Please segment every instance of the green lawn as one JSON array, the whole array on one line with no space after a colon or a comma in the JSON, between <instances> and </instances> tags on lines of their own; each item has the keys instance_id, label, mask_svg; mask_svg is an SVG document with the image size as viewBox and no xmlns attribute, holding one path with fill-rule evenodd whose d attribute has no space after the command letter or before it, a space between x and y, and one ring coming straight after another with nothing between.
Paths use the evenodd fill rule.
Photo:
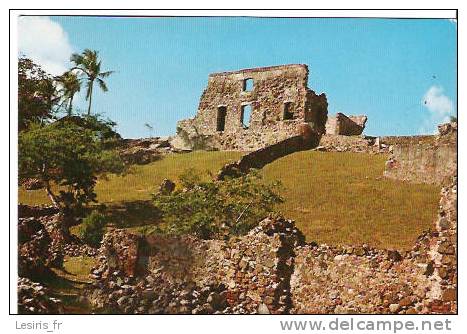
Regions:
<instances>
[{"instance_id":1,"label":"green lawn","mask_svg":"<svg viewBox=\"0 0 467 334\"><path fill-rule=\"evenodd\" d=\"M190 153L169 155L162 159L146 165L133 166L131 172L124 176L120 176L110 175L107 180L103 179L99 180L95 189L98 197L98 201L102 203L129 202L148 200L151 198L151 193L155 193L164 178L174 180L187 169L192 168L202 172L209 171L215 173L219 171L222 166L229 162L237 160L241 157L242 153L238 152L212 152L199 151ZM37 204L51 204L43 189L31 191L26 191L20 187L19 192L19 202L32 205Z\"/></svg>"},{"instance_id":2,"label":"green lawn","mask_svg":"<svg viewBox=\"0 0 467 334\"><path fill-rule=\"evenodd\" d=\"M280 180L284 187L282 194L286 202L278 208L287 216L295 220L309 241L324 242L331 244L343 244L366 243L378 247L408 249L422 231L432 227L436 214L439 197L439 188L432 185L412 184L383 179L382 175L386 156L354 153L338 153L306 151L296 153L280 159L265 167L262 172L266 180ZM96 190L100 202L111 204L120 211L121 220L136 218L134 222L126 226L140 225L144 222L150 222L151 211L143 201L148 200L163 178L175 179L185 170L190 167L202 171L209 170L215 173L226 163L238 159L242 153L234 152L194 152L194 153L170 155L163 159L144 166L136 166L131 174L124 176L112 176L105 180L99 180ZM28 191L19 189L20 203L33 204L49 203L44 190ZM136 213L128 215L132 210Z\"/></svg>"},{"instance_id":3,"label":"green lawn","mask_svg":"<svg viewBox=\"0 0 467 334\"><path fill-rule=\"evenodd\" d=\"M287 201L280 208L285 216L296 220L297 224L307 237L307 241L315 241L319 243L340 244L366 243L373 246L386 248L409 249L419 234L423 231L432 227L436 217L439 198L439 187L425 184L411 184L382 178L386 156L357 153L348 153L304 151L292 154L264 167L263 172L267 180L280 179L285 187L283 194Z\"/></svg>"}]
</instances>

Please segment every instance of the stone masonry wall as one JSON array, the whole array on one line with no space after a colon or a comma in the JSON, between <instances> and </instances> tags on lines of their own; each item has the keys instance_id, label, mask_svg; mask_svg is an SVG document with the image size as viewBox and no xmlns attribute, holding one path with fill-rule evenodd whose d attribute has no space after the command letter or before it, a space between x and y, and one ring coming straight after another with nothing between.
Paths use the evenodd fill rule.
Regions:
<instances>
[{"instance_id":1,"label":"stone masonry wall","mask_svg":"<svg viewBox=\"0 0 467 334\"><path fill-rule=\"evenodd\" d=\"M367 116L363 115L353 116L347 116L341 113L337 113L335 117L328 117L326 124L326 134L333 135L340 135L353 136L362 134L367 120Z\"/></svg>"},{"instance_id":2,"label":"stone masonry wall","mask_svg":"<svg viewBox=\"0 0 467 334\"><path fill-rule=\"evenodd\" d=\"M457 123L450 123L440 126L440 134L436 136L406 137L394 140L392 155L386 163L386 168L384 173L385 177L415 182L438 184L443 184L457 169Z\"/></svg>"},{"instance_id":3,"label":"stone masonry wall","mask_svg":"<svg viewBox=\"0 0 467 334\"><path fill-rule=\"evenodd\" d=\"M176 313L194 314L203 313L289 313L291 306L289 281L293 268L294 248L304 242L304 237L291 220L267 218L245 236L227 241L219 240L200 240L190 236L178 237L154 236L146 238L137 238L118 229L106 234L101 248L100 265L93 270L92 277L97 280L91 292L91 300L95 307L125 313L171 314ZM132 243L131 249L141 249L138 262L131 257L130 262L134 264L138 263L139 276L132 275L124 265L128 256L125 250ZM126 245L117 252L114 246L116 242ZM114 254L109 262L108 253Z\"/></svg>"},{"instance_id":4,"label":"stone masonry wall","mask_svg":"<svg viewBox=\"0 0 467 334\"><path fill-rule=\"evenodd\" d=\"M400 313L404 314L427 313L456 313L457 307L456 289L457 285L456 241L457 231L457 178L453 177L449 184L442 189L441 194L439 215L434 232L424 232L418 239L410 251L402 253L396 251L372 249L364 245L338 248L325 245L304 245L296 249L294 272L291 279L291 292L294 305L293 313L308 313Z\"/></svg>"},{"instance_id":5,"label":"stone masonry wall","mask_svg":"<svg viewBox=\"0 0 467 334\"><path fill-rule=\"evenodd\" d=\"M207 314L211 313L240 314L262 313L329 314L363 313L380 314L390 313L405 314L448 314L457 312L457 265L456 261L457 245L457 179L454 175L441 191L439 214L433 230L422 233L409 251L399 252L395 250L375 249L366 245L332 246L314 243L306 244L302 233L297 229L292 221L273 217L267 218L245 236L228 240L201 240L188 236L180 237L154 236L145 238L133 236L121 230L115 230L106 234L100 252L100 265L93 270L92 277L96 280L89 292L91 301L96 309L103 308L121 313L152 314ZM138 264L137 276L128 271L127 262ZM128 249L140 249L138 260L134 259ZM109 263L109 250L113 254ZM114 243L124 246L114 247Z\"/></svg>"},{"instance_id":6,"label":"stone masonry wall","mask_svg":"<svg viewBox=\"0 0 467 334\"><path fill-rule=\"evenodd\" d=\"M325 94L317 95L307 87L308 75L308 69L306 65L298 64L249 69L232 72L214 73L209 76L208 84L201 97L196 118L179 121L177 128L177 137L174 143L194 149L201 148L210 148L226 150L252 151L270 145L299 134L299 125L308 122L316 133L323 133L327 115L327 100ZM243 108L251 105L251 114L249 122ZM253 87L249 90L244 86L247 79L253 82Z\"/></svg>"},{"instance_id":7,"label":"stone masonry wall","mask_svg":"<svg viewBox=\"0 0 467 334\"><path fill-rule=\"evenodd\" d=\"M296 136L290 137L279 142L246 154L241 157L238 161L226 164L220 171L217 176L217 179L222 180L226 176L236 177L244 173L248 173L251 168L259 169L272 162L282 157L292 153L316 147L319 139L314 135L308 124L300 124L301 134Z\"/></svg>"}]
</instances>

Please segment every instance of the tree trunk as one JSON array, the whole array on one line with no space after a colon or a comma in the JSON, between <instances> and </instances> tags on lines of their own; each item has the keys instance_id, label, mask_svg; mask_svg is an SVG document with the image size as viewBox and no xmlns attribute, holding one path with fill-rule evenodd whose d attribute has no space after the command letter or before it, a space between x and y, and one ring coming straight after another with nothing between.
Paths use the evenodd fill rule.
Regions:
<instances>
[{"instance_id":1,"label":"tree trunk","mask_svg":"<svg viewBox=\"0 0 467 334\"><path fill-rule=\"evenodd\" d=\"M88 116L90 115L91 107L92 100L93 86L93 82L91 82L90 87L89 101L88 108Z\"/></svg>"},{"instance_id":2,"label":"tree trunk","mask_svg":"<svg viewBox=\"0 0 467 334\"><path fill-rule=\"evenodd\" d=\"M45 182L46 186L45 188L49 198L52 202L55 207L59 210L60 218L61 216L60 223L60 228L65 239L66 240L71 240L70 227L74 225L75 221L72 211L69 207L60 205L56 195L52 191L50 185L48 181Z\"/></svg>"},{"instance_id":3,"label":"tree trunk","mask_svg":"<svg viewBox=\"0 0 467 334\"><path fill-rule=\"evenodd\" d=\"M50 185L48 181L47 181L43 183L45 183L46 187L45 187L47 195L55 207L60 210L61 208L61 207L56 196L52 191Z\"/></svg>"},{"instance_id":4,"label":"tree trunk","mask_svg":"<svg viewBox=\"0 0 467 334\"><path fill-rule=\"evenodd\" d=\"M72 116L72 108L73 98L73 94L70 98L68 110L68 116Z\"/></svg>"}]
</instances>

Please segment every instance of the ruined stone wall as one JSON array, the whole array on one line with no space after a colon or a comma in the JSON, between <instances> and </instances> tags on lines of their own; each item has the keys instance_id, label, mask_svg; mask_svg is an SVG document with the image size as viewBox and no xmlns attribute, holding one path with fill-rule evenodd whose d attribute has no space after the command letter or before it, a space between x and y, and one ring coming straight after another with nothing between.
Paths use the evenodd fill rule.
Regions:
<instances>
[{"instance_id":1,"label":"ruined stone wall","mask_svg":"<svg viewBox=\"0 0 467 334\"><path fill-rule=\"evenodd\" d=\"M316 146L316 150L320 151L333 152L347 152L362 153L377 154L382 153L384 154L390 152L390 145L382 143L377 137L372 137L360 135L361 136L348 136L340 135L326 134L321 137L318 148Z\"/></svg>"},{"instance_id":2,"label":"ruined stone wall","mask_svg":"<svg viewBox=\"0 0 467 334\"><path fill-rule=\"evenodd\" d=\"M146 238L137 238L120 230L115 230L105 235L101 252L101 263L93 272L93 278L97 280L91 292L91 300L95 307L125 313L171 314L176 313L194 314L205 313L289 313L291 306L289 281L293 268L294 247L304 242L304 237L295 227L292 221L267 218L244 237L227 241L219 240L201 240L188 236L180 237L154 236ZM126 248L141 249L138 261L132 257L127 261ZM125 262L133 263L133 272L129 272ZM115 248L116 241L126 246ZM141 271L138 277L133 276L137 271ZM113 254L109 263L108 253Z\"/></svg>"},{"instance_id":3,"label":"ruined stone wall","mask_svg":"<svg viewBox=\"0 0 467 334\"><path fill-rule=\"evenodd\" d=\"M440 208L435 231L423 233L419 237L410 251L402 252L372 249L364 245L338 248L325 245L305 245L296 249L294 272L291 279L291 292L295 313L399 313L404 314L427 313L456 313L457 307L456 291L457 287L456 239L457 233L457 177L441 190Z\"/></svg>"},{"instance_id":4,"label":"ruined stone wall","mask_svg":"<svg viewBox=\"0 0 467 334\"><path fill-rule=\"evenodd\" d=\"M457 169L457 123L440 126L440 134L437 136L403 137L397 139L391 138L385 140L392 140L393 144L393 152L386 164L386 168L384 173L385 177L414 182L437 184L443 184Z\"/></svg>"},{"instance_id":5,"label":"ruined stone wall","mask_svg":"<svg viewBox=\"0 0 467 334\"><path fill-rule=\"evenodd\" d=\"M213 73L209 77L208 84L201 97L196 118L180 121L177 125L177 138L175 144L195 148L212 148L224 150L231 150L252 151L270 145L299 134L299 125L308 122L317 134L323 133L327 115L327 100L324 94L318 95L307 88L308 74L308 69L306 65L283 65L279 66L243 70L234 72ZM243 107L251 105L251 115L249 121ZM247 79L253 82L253 87L249 90L244 86ZM219 116L225 112L225 117Z\"/></svg>"},{"instance_id":6,"label":"ruined stone wall","mask_svg":"<svg viewBox=\"0 0 467 334\"><path fill-rule=\"evenodd\" d=\"M291 221L280 218L267 218L245 236L228 240L200 240L190 236L178 237L157 236L136 238L119 229L106 234L101 251L101 264L93 271L94 285L90 292L92 303L96 306L124 313L182 313L186 314L227 313L241 314L248 313L342 314L346 313L397 314L457 313L457 265L456 261L457 245L457 179L454 175L441 191L439 214L433 231L424 232L419 236L411 250L402 252L394 250L376 249L364 245L330 246L325 244L305 243L303 235ZM140 275L132 275L124 265L128 256L124 249L141 249L138 261L129 261L140 265ZM120 265L110 266L108 258L109 249L114 253L112 262ZM112 243L124 245L116 250Z\"/></svg>"},{"instance_id":7,"label":"ruined stone wall","mask_svg":"<svg viewBox=\"0 0 467 334\"><path fill-rule=\"evenodd\" d=\"M334 135L338 135L353 136L362 134L367 120L367 116L363 115L353 116L347 116L341 113L337 113L335 117L328 117L325 127L326 129L326 134Z\"/></svg>"},{"instance_id":8,"label":"ruined stone wall","mask_svg":"<svg viewBox=\"0 0 467 334\"><path fill-rule=\"evenodd\" d=\"M226 164L220 171L217 176L217 180L222 180L225 176L236 177L249 172L251 168L259 169L272 162L291 153L309 149L317 145L317 139L313 134L309 124L301 124L300 127L301 128L300 135L290 137L279 142L246 154L241 157L238 161Z\"/></svg>"}]
</instances>

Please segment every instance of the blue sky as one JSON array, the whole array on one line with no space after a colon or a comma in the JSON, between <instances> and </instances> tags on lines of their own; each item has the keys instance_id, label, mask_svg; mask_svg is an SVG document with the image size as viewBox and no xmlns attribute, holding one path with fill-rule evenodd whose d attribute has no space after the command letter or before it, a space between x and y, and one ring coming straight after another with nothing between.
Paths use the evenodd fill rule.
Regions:
<instances>
[{"instance_id":1,"label":"blue sky","mask_svg":"<svg viewBox=\"0 0 467 334\"><path fill-rule=\"evenodd\" d=\"M442 19L399 19L251 18L245 17L223 18L123 18L88 17L44 17L37 19L26 17L19 20L19 51L36 59L52 72L61 70L67 66L68 54L88 48L98 50L102 59L104 69L117 71L107 80L109 92L104 93L96 89L93 98L93 110L117 122L120 133L125 137L143 137L149 134L143 123L152 124L156 135L174 135L177 120L195 116L199 99L207 82L208 74L214 72L292 63L308 64L310 71L308 86L318 93L326 93L329 105L328 113L363 114L369 115L365 134L374 135L402 135L433 133L438 123L456 114L457 106L456 84L457 26L455 22ZM86 104L82 96L75 106L86 111Z\"/></svg>"}]
</instances>

